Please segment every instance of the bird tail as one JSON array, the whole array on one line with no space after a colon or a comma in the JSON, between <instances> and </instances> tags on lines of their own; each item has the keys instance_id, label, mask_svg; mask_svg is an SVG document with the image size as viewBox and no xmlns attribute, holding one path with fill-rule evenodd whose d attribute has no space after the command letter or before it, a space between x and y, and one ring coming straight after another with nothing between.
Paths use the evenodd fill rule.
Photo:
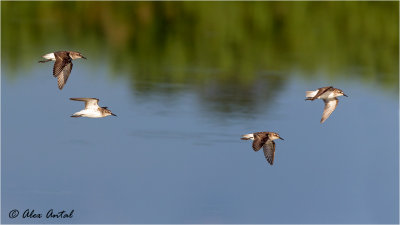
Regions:
<instances>
[{"instance_id":1,"label":"bird tail","mask_svg":"<svg viewBox=\"0 0 400 225\"><path fill-rule=\"evenodd\" d=\"M75 114L71 115L71 117L81 117L82 115L77 113L73 113Z\"/></svg>"},{"instance_id":2,"label":"bird tail","mask_svg":"<svg viewBox=\"0 0 400 225\"><path fill-rule=\"evenodd\" d=\"M317 93L317 91L306 91L306 97L310 98L314 97Z\"/></svg>"},{"instance_id":3,"label":"bird tail","mask_svg":"<svg viewBox=\"0 0 400 225\"><path fill-rule=\"evenodd\" d=\"M54 53L49 53L42 56L42 57L46 59L55 60L55 56Z\"/></svg>"},{"instance_id":4,"label":"bird tail","mask_svg":"<svg viewBox=\"0 0 400 225\"><path fill-rule=\"evenodd\" d=\"M247 140L254 139L254 135L252 134L246 134L242 136L241 140Z\"/></svg>"}]
</instances>

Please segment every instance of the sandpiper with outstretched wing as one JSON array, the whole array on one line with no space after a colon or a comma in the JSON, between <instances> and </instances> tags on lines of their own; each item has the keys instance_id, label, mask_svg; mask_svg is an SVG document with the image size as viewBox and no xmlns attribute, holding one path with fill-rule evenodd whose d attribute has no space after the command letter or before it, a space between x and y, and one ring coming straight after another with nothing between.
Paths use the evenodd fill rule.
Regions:
<instances>
[{"instance_id":1,"label":"sandpiper with outstretched wing","mask_svg":"<svg viewBox=\"0 0 400 225\"><path fill-rule=\"evenodd\" d=\"M344 96L348 97L342 90L329 86L327 87L323 87L318 89L314 91L306 91L306 99L304 100L310 100L312 101L316 99L321 99L324 101L325 105L323 114L320 123L324 123L327 118L329 118L329 117L336 108L338 104L339 101L337 97L340 96Z\"/></svg>"},{"instance_id":2,"label":"sandpiper with outstretched wing","mask_svg":"<svg viewBox=\"0 0 400 225\"><path fill-rule=\"evenodd\" d=\"M252 146L253 150L257 152L258 151L263 147L263 149L264 155L267 161L270 165L273 165L275 153L275 142L272 140L279 139L284 140L284 139L280 137L278 133L272 132L254 132L256 133L247 134L243 135L241 139L244 140L253 140Z\"/></svg>"},{"instance_id":3,"label":"sandpiper with outstretched wing","mask_svg":"<svg viewBox=\"0 0 400 225\"><path fill-rule=\"evenodd\" d=\"M41 56L46 59L38 62L43 63L50 61L55 61L53 69L53 76L58 78L58 86L60 90L62 90L67 81L73 67L72 60L80 58L86 59L86 57L82 56L81 53L73 51L56 51L58 52L49 53L45 55Z\"/></svg>"},{"instance_id":4,"label":"sandpiper with outstretched wing","mask_svg":"<svg viewBox=\"0 0 400 225\"><path fill-rule=\"evenodd\" d=\"M84 101L85 103L85 109L82 110L71 115L71 117L80 117L99 118L104 117L112 115L113 116L117 116L111 112L107 107L101 107L98 105L99 99L95 98L70 98L70 100L79 101Z\"/></svg>"}]
</instances>

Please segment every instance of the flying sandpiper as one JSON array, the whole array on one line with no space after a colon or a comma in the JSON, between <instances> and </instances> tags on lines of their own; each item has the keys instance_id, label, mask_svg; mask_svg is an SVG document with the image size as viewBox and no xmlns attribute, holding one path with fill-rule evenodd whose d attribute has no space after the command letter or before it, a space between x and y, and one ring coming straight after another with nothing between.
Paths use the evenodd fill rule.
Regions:
<instances>
[{"instance_id":1,"label":"flying sandpiper","mask_svg":"<svg viewBox=\"0 0 400 225\"><path fill-rule=\"evenodd\" d=\"M278 133L272 132L257 132L255 133L247 134L242 136L241 140L253 140L252 146L253 150L257 152L258 151L263 147L263 151L266 159L269 164L273 166L275 151L275 142L272 140L279 139L284 140L284 139L280 137Z\"/></svg>"},{"instance_id":2,"label":"flying sandpiper","mask_svg":"<svg viewBox=\"0 0 400 225\"><path fill-rule=\"evenodd\" d=\"M69 76L73 67L72 60L80 58L86 59L86 57L82 56L81 53L73 51L56 51L58 52L49 53L45 55L41 56L46 59L48 60L43 60L38 62L43 63L50 61L55 61L53 69L53 76L58 78L58 86L61 91L62 89L66 83Z\"/></svg>"},{"instance_id":3,"label":"flying sandpiper","mask_svg":"<svg viewBox=\"0 0 400 225\"><path fill-rule=\"evenodd\" d=\"M80 117L99 118L104 117L112 115L113 116L117 116L111 112L111 111L106 108L108 107L101 107L98 105L99 99L95 98L70 98L70 100L79 101L84 101L85 103L85 109L82 110L71 115L71 117Z\"/></svg>"},{"instance_id":4,"label":"flying sandpiper","mask_svg":"<svg viewBox=\"0 0 400 225\"><path fill-rule=\"evenodd\" d=\"M337 107L338 101L337 97L340 96L344 96L349 97L345 94L344 94L342 90L330 86L328 87L323 87L318 89L314 91L306 91L306 97L308 97L304 100L310 100L312 101L316 99L322 99L325 103L324 111L321 119L320 123L324 123L325 121L331 114L335 109Z\"/></svg>"}]
</instances>

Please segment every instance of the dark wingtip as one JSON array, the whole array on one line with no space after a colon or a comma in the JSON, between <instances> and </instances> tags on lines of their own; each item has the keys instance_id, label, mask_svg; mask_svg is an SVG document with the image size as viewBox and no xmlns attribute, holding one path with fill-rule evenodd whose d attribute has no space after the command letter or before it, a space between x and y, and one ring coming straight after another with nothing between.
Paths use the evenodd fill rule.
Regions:
<instances>
[{"instance_id":1,"label":"dark wingtip","mask_svg":"<svg viewBox=\"0 0 400 225\"><path fill-rule=\"evenodd\" d=\"M110 114L113 116L119 117L115 114L113 113Z\"/></svg>"},{"instance_id":2,"label":"dark wingtip","mask_svg":"<svg viewBox=\"0 0 400 225\"><path fill-rule=\"evenodd\" d=\"M279 137L279 139L284 140L282 137Z\"/></svg>"}]
</instances>

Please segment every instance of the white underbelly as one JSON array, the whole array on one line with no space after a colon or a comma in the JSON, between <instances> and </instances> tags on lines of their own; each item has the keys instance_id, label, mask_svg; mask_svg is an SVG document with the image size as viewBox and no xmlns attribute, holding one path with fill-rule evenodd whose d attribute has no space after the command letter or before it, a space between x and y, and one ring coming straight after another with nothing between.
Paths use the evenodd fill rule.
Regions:
<instances>
[{"instance_id":1,"label":"white underbelly","mask_svg":"<svg viewBox=\"0 0 400 225\"><path fill-rule=\"evenodd\" d=\"M79 115L83 117L96 118L104 117L103 115L100 111L96 110L83 110L75 114Z\"/></svg>"}]
</instances>

